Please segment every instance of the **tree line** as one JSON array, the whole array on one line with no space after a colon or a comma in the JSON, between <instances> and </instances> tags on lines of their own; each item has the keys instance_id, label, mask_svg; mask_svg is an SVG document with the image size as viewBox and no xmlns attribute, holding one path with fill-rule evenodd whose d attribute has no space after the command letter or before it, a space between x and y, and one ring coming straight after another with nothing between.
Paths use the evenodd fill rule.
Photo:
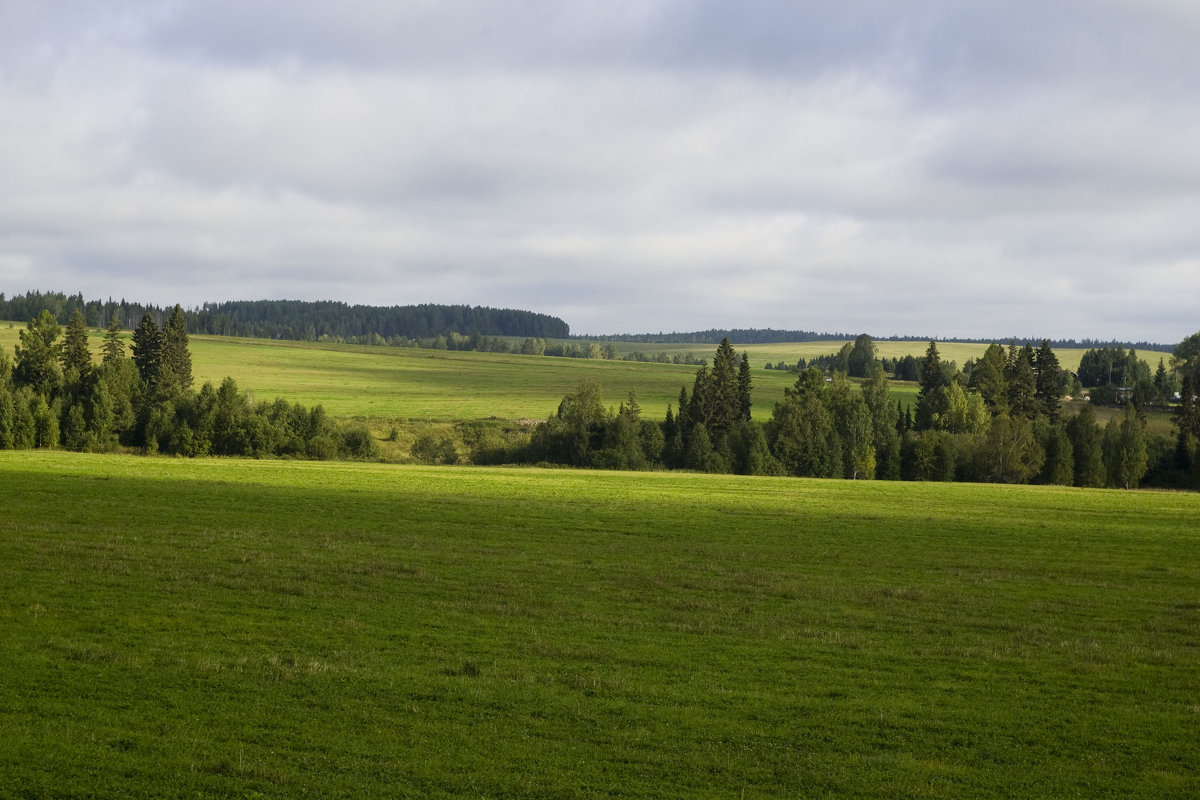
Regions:
<instances>
[{"instance_id":1,"label":"tree line","mask_svg":"<svg viewBox=\"0 0 1200 800\"><path fill-rule=\"evenodd\" d=\"M716 344L725 339L750 344L790 343L800 341L848 340L852 338L851 334L800 330L762 329L710 329L705 331L606 335L598 338L609 341L672 344ZM1121 342L1114 340L1103 341L1089 338L1079 339L1051 339L1007 337L1018 345L1036 346L1042 341L1048 341L1052 347L1075 349L1128 347L1155 350L1167 349L1165 345L1146 342ZM907 334L872 338L879 341L932 341L946 343L988 344L995 340L984 338L943 337L929 337Z\"/></svg>"},{"instance_id":2,"label":"tree line","mask_svg":"<svg viewBox=\"0 0 1200 800\"><path fill-rule=\"evenodd\" d=\"M512 460L602 468L682 468L710 472L833 478L1028 483L1133 488L1149 476L1156 485L1200 488L1200 333L1179 344L1171 361L1171 376L1183 387L1175 410L1176 440L1146 434L1144 408L1130 401L1122 413L1101 426L1091 403L1071 417L1062 413L1061 399L1075 378L1061 367L1049 341L1044 340L1039 347L991 344L966 374L943 363L933 340L920 363L915 409L892 397L889 382L868 337L856 339L855 369L867 372L861 383L851 382L846 371L807 366L764 423L750 419L751 373L747 356L736 357L727 339L718 346L711 369L701 366L690 391L682 386L677 407L669 406L663 421L644 419L634 392L616 410L605 408L598 384L586 381L561 401L558 411L535 429L527 447L509 454Z\"/></svg>"},{"instance_id":3,"label":"tree line","mask_svg":"<svg viewBox=\"0 0 1200 800\"><path fill-rule=\"evenodd\" d=\"M347 304L335 301L260 300L209 303L183 312L190 333L310 341L334 340L358 343L396 343L435 338L458 330L488 336L568 338L570 326L559 318L529 311L460 305L427 304L385 307ZM32 291L8 299L0 292L0 319L29 320L47 309L59 323L65 325L76 309L82 312L87 326L101 327L116 314L123 328L133 328L147 312L161 325L171 312L151 304L110 300L85 300L82 295Z\"/></svg>"},{"instance_id":4,"label":"tree line","mask_svg":"<svg viewBox=\"0 0 1200 800\"><path fill-rule=\"evenodd\" d=\"M145 313L132 333L131 355L126 355L120 316L112 315L102 343L99 364L89 349L87 324L81 307L73 310L65 330L45 308L20 331L13 359L0 347L0 449L49 448L105 452L124 447L147 453L164 453L188 456L227 455L300 457L315 459L373 457L379 449L365 425L335 421L319 406L308 408L282 400L254 402L231 378L194 390L186 319L178 304L160 327L150 312Z\"/></svg>"}]
</instances>

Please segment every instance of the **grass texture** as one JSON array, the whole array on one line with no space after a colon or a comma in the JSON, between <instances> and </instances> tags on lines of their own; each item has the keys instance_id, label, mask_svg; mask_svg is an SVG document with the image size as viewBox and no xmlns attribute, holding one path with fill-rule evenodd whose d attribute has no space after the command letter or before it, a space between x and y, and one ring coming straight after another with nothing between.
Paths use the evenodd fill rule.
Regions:
<instances>
[{"instance_id":1,"label":"grass texture","mask_svg":"<svg viewBox=\"0 0 1200 800\"><path fill-rule=\"evenodd\" d=\"M7 797L880 797L1195 797L1200 791L1200 545L1200 495L1033 487L816 481L693 475L136 458L37 451L0 453L0 795Z\"/></svg>"}]
</instances>

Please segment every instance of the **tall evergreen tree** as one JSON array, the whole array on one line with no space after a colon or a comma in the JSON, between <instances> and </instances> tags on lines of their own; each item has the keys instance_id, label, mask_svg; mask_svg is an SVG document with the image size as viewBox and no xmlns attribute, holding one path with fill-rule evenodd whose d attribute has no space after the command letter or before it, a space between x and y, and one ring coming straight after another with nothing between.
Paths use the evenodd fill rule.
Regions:
<instances>
[{"instance_id":1,"label":"tall evergreen tree","mask_svg":"<svg viewBox=\"0 0 1200 800\"><path fill-rule=\"evenodd\" d=\"M1164 360L1160 358L1159 364L1155 372L1154 379L1154 385L1160 401L1164 403L1169 400L1172 392L1170 378L1165 367Z\"/></svg>"},{"instance_id":2,"label":"tall evergreen tree","mask_svg":"<svg viewBox=\"0 0 1200 800\"><path fill-rule=\"evenodd\" d=\"M750 361L747 353L743 352L739 366L738 381L738 402L740 419L747 421L751 419L752 405L751 391L752 385Z\"/></svg>"},{"instance_id":3,"label":"tall evergreen tree","mask_svg":"<svg viewBox=\"0 0 1200 800\"><path fill-rule=\"evenodd\" d=\"M707 422L709 435L715 443L733 428L742 416L739 380L739 368L737 356L728 339L724 337L717 349L714 358L710 386L711 403Z\"/></svg>"},{"instance_id":4,"label":"tall evergreen tree","mask_svg":"<svg viewBox=\"0 0 1200 800\"><path fill-rule=\"evenodd\" d=\"M1050 346L1050 341L1044 339L1034 358L1033 364L1035 376L1035 397L1039 411L1053 421L1057 420L1059 412L1061 392L1061 369L1057 358Z\"/></svg>"},{"instance_id":5,"label":"tall evergreen tree","mask_svg":"<svg viewBox=\"0 0 1200 800\"><path fill-rule=\"evenodd\" d=\"M142 380L149 384L156 382L159 377L163 362L163 340L162 333L155 322L153 317L148 311L142 318L134 332L132 345L133 359L138 368Z\"/></svg>"},{"instance_id":6,"label":"tall evergreen tree","mask_svg":"<svg viewBox=\"0 0 1200 800\"><path fill-rule=\"evenodd\" d=\"M1037 416L1039 408L1035 397L1036 387L1036 379L1033 368L1033 350L1028 344L1018 350L1014 342L1010 345L1005 374L1009 408L1011 417L1021 417L1032 420Z\"/></svg>"},{"instance_id":7,"label":"tall evergreen tree","mask_svg":"<svg viewBox=\"0 0 1200 800\"><path fill-rule=\"evenodd\" d=\"M701 366L697 371L694 381L690 400L688 404L688 413L689 419L688 432L698 424L703 424L707 425L711 415L713 403L713 384L711 374L706 366Z\"/></svg>"},{"instance_id":8,"label":"tall evergreen tree","mask_svg":"<svg viewBox=\"0 0 1200 800\"><path fill-rule=\"evenodd\" d=\"M162 366L170 370L181 389L190 389L193 383L191 358L188 346L188 336L186 319L181 306L177 304L162 330Z\"/></svg>"},{"instance_id":9,"label":"tall evergreen tree","mask_svg":"<svg viewBox=\"0 0 1200 800\"><path fill-rule=\"evenodd\" d=\"M118 312L114 310L110 319L101 348L103 363L110 363L125 358L125 353L124 345L120 338L122 328Z\"/></svg>"},{"instance_id":10,"label":"tall evergreen tree","mask_svg":"<svg viewBox=\"0 0 1200 800\"><path fill-rule=\"evenodd\" d=\"M938 416L944 409L944 394L941 390L946 383L936 342L931 340L922 363L920 377L920 387L918 393L915 426L918 430L925 430L933 427Z\"/></svg>"},{"instance_id":11,"label":"tall evergreen tree","mask_svg":"<svg viewBox=\"0 0 1200 800\"><path fill-rule=\"evenodd\" d=\"M91 354L88 348L86 321L81 310L76 307L71 316L65 334L60 355L60 361L65 373L72 373L78 380L86 377L92 366Z\"/></svg>"}]
</instances>

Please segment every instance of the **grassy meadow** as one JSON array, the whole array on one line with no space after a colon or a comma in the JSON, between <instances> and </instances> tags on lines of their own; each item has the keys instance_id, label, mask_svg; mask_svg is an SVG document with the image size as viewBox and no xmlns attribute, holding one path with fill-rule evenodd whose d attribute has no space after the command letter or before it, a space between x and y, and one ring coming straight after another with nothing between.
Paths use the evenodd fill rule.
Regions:
<instances>
[{"instance_id":1,"label":"grassy meadow","mask_svg":"<svg viewBox=\"0 0 1200 800\"><path fill-rule=\"evenodd\" d=\"M0 676L0 796L11 797L982 797L1195 797L1200 791L1200 541L1200 495L1033 487L764 479L718 476L142 458L37 451L0 453Z\"/></svg>"}]
</instances>

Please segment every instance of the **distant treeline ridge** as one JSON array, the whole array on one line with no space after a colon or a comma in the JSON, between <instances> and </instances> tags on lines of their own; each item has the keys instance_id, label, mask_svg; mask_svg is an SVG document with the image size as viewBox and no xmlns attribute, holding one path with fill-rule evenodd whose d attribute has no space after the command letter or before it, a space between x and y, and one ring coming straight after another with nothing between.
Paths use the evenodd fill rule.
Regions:
<instances>
[{"instance_id":1,"label":"distant treeline ridge","mask_svg":"<svg viewBox=\"0 0 1200 800\"><path fill-rule=\"evenodd\" d=\"M800 330L752 329L713 329L702 331L686 332L599 335L575 337L606 341L673 344L718 344L725 339L740 344L765 344L807 341L853 341L857 334L837 332L832 333ZM1049 341L1051 347L1071 349L1112 348L1120 347L1169 352L1173 346L1160 343L1089 339L1046 339L1039 337L1022 337L1012 336L981 338L921 336L917 335L894 335L886 337L871 336L874 341L933 341L947 343L990 344L997 341L1014 342L1019 346L1040 346L1042 342Z\"/></svg>"},{"instance_id":2,"label":"distant treeline ridge","mask_svg":"<svg viewBox=\"0 0 1200 800\"><path fill-rule=\"evenodd\" d=\"M496 336L530 337L549 339L570 337L568 324L557 317L522 310L489 308L476 306L426 304L391 307L352 305L336 301L259 300L210 303L184 311L189 333L200 334L313 341L332 339L344 341L374 338L385 340L431 338L457 332ZM81 310L89 327L105 327L115 313L125 329L133 329L147 312L160 324L170 315L170 309L124 300L84 300L83 295L32 291L8 299L0 292L0 318L21 321L37 317L42 310L48 310L60 324L66 324L75 309Z\"/></svg>"}]
</instances>

